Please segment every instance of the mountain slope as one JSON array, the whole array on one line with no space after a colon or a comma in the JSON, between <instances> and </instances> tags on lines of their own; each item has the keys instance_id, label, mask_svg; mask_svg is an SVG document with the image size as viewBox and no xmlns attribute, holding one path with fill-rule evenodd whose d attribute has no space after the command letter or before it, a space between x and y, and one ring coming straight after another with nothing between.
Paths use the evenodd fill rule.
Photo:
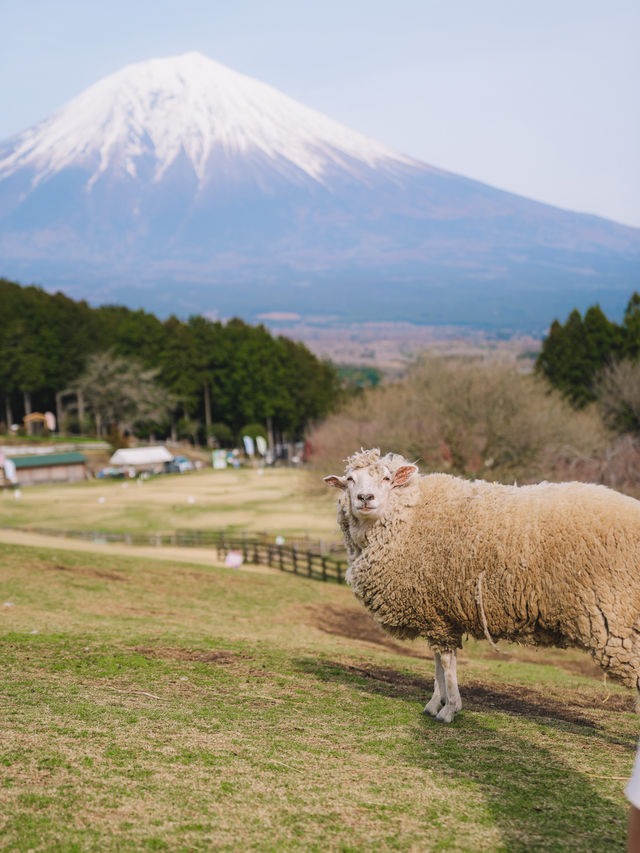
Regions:
<instances>
[{"instance_id":1,"label":"mountain slope","mask_svg":"<svg viewBox=\"0 0 640 853\"><path fill-rule=\"evenodd\" d=\"M271 310L347 316L351 319L411 319L426 322L516 323L529 329L578 304L599 299L608 310L619 308L639 279L640 231L597 218L561 211L422 164L346 128L269 87L197 54L135 64L98 82L45 121L0 145L0 250L6 275L39 280L95 301L118 300L162 311L215 311L253 316Z\"/></svg>"}]
</instances>

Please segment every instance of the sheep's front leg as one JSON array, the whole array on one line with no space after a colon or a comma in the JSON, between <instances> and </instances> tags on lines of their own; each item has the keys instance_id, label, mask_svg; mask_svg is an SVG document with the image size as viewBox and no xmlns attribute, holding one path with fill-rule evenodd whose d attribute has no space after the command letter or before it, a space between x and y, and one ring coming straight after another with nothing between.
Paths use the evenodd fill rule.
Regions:
<instances>
[{"instance_id":1,"label":"sheep's front leg","mask_svg":"<svg viewBox=\"0 0 640 853\"><path fill-rule=\"evenodd\" d=\"M446 701L446 690L444 670L441 661L440 652L434 651L435 674L434 677L434 690L431 698L424 708L424 713L428 714L435 717Z\"/></svg>"},{"instance_id":2,"label":"sheep's front leg","mask_svg":"<svg viewBox=\"0 0 640 853\"><path fill-rule=\"evenodd\" d=\"M444 705L436 715L436 720L440 722L451 723L456 713L461 709L462 705L461 699L458 688L456 667L457 661L457 649L440 653L441 663L444 672L445 694L446 697Z\"/></svg>"}]
</instances>

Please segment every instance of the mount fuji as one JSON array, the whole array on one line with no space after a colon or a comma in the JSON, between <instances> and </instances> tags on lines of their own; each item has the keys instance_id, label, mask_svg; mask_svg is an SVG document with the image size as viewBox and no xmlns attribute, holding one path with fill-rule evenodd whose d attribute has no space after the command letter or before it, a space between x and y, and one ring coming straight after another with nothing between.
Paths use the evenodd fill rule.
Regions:
<instances>
[{"instance_id":1,"label":"mount fuji","mask_svg":"<svg viewBox=\"0 0 640 853\"><path fill-rule=\"evenodd\" d=\"M0 274L44 285L93 302L119 302L161 313L239 315L249 319L278 312L353 321L396 320L544 328L553 317L598 301L606 311L618 313L640 280L640 230L589 215L560 210L421 163L349 129L260 82L237 73L197 53L135 64L101 80L40 124L0 144Z\"/></svg>"}]
</instances>

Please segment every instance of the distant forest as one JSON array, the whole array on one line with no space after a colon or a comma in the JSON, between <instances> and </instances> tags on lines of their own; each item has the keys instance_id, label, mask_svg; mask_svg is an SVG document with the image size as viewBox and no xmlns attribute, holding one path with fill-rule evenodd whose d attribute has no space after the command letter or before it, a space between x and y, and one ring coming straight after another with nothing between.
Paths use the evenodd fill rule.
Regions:
<instances>
[{"instance_id":1,"label":"distant forest","mask_svg":"<svg viewBox=\"0 0 640 853\"><path fill-rule=\"evenodd\" d=\"M377 385L382 377L378 371L344 366L340 369L315 357L304 345L235 318L223 324L195 315L184 321L172 316L163 322L151 313L119 306L92 307L64 296L0 278L0 431L34 411L51 411L62 417L60 426L67 432L105 435L111 431L113 441L126 430L141 436L188 438L200 443L213 436L224 446L237 442L241 434L269 434L276 440L302 438L309 425L322 419L355 394ZM536 373L559 391L577 409L596 401L604 420L618 432L640 433L640 294L633 293L620 324L608 319L597 304L583 314L574 309L564 324L554 319L536 362Z\"/></svg>"},{"instance_id":2,"label":"distant forest","mask_svg":"<svg viewBox=\"0 0 640 853\"><path fill-rule=\"evenodd\" d=\"M236 318L224 324L193 315L186 322L172 316L163 322L151 313L118 306L93 308L59 293L50 294L41 289L0 278L0 422L21 423L25 413L48 410L63 415L63 426L72 431L106 434L109 429L134 431L139 435L171 435L200 441L213 435L224 445L237 440L242 431L270 430L275 438L299 439L309 423L326 415L335 403L339 388L337 371L330 363L318 360L303 344L272 335L262 326L251 326Z\"/></svg>"}]
</instances>

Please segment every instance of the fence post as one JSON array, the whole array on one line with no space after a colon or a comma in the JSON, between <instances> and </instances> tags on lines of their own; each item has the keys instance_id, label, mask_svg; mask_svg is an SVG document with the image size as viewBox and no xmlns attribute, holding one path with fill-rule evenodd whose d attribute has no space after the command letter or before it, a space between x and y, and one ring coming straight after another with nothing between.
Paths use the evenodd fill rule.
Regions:
<instances>
[{"instance_id":1,"label":"fence post","mask_svg":"<svg viewBox=\"0 0 640 853\"><path fill-rule=\"evenodd\" d=\"M247 541L246 532L243 531L242 536L242 550L243 560L248 563L248 556Z\"/></svg>"},{"instance_id":2,"label":"fence post","mask_svg":"<svg viewBox=\"0 0 640 853\"><path fill-rule=\"evenodd\" d=\"M294 544L291 549L292 560L293 564L293 570L296 575L297 573L297 546Z\"/></svg>"},{"instance_id":3,"label":"fence post","mask_svg":"<svg viewBox=\"0 0 640 853\"><path fill-rule=\"evenodd\" d=\"M279 552L279 567L281 571L284 571L283 554L283 546L279 544L278 548Z\"/></svg>"},{"instance_id":4,"label":"fence post","mask_svg":"<svg viewBox=\"0 0 640 853\"><path fill-rule=\"evenodd\" d=\"M323 553L321 556L322 572L322 580L325 581L327 580L326 567L326 557Z\"/></svg>"}]
</instances>

